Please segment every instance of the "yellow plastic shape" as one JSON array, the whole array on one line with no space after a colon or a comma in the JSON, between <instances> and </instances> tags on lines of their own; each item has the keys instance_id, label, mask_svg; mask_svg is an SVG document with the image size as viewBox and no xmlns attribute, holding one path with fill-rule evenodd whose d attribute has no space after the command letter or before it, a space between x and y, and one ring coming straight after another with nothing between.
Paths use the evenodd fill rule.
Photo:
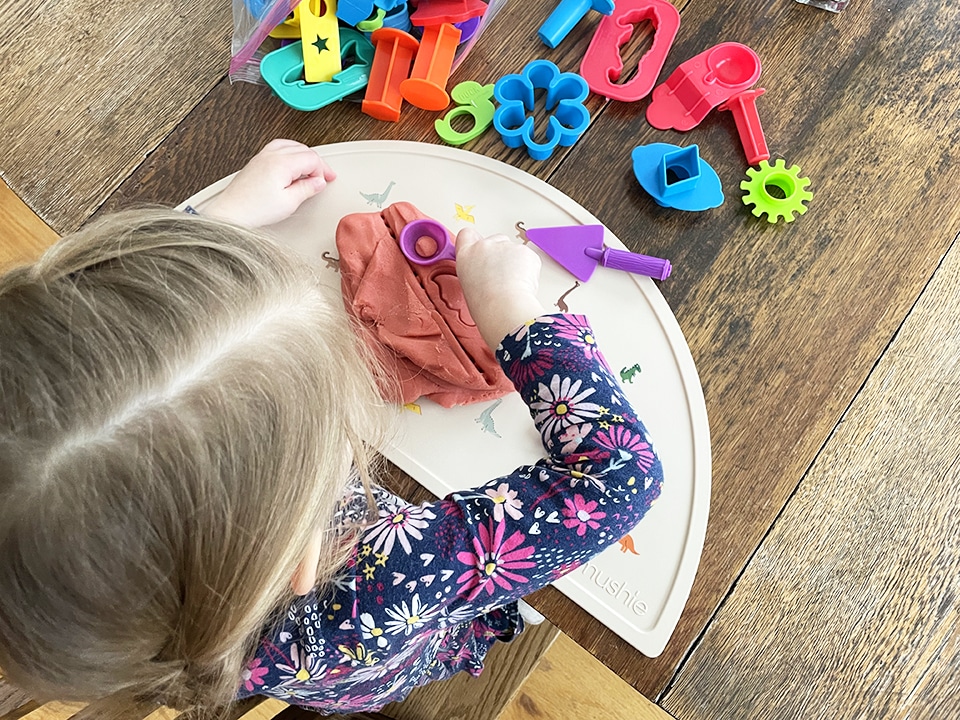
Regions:
<instances>
[{"instance_id":1,"label":"yellow plastic shape","mask_svg":"<svg viewBox=\"0 0 960 720\"><path fill-rule=\"evenodd\" d=\"M336 15L336 0L305 0L299 4L300 16L300 28L304 60L304 78L307 83L330 82L342 69L338 19Z\"/></svg>"},{"instance_id":2,"label":"yellow plastic shape","mask_svg":"<svg viewBox=\"0 0 960 720\"><path fill-rule=\"evenodd\" d=\"M293 40L301 38L299 5L293 8L292 14L269 33L269 36L278 39L288 39Z\"/></svg>"}]
</instances>

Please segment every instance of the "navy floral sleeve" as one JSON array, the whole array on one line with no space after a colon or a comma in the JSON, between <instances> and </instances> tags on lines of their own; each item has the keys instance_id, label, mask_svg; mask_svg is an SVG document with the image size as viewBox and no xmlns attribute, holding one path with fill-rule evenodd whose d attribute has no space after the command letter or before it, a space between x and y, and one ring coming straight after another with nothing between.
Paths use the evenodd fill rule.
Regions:
<instances>
[{"instance_id":1,"label":"navy floral sleeve","mask_svg":"<svg viewBox=\"0 0 960 720\"><path fill-rule=\"evenodd\" d=\"M529 408L547 454L542 460L468 491L454 493L437 502L413 505L377 487L378 521L363 532L343 578L331 592L299 598L261 641L243 676L240 698L260 693L326 712L370 711L404 698L414 687L465 670L477 676L493 641L508 641L523 629L515 601L565 575L631 531L660 493L662 470L648 434L627 401L598 348L586 318L575 315L548 315L527 323L503 340L496 355ZM344 519L364 503L360 489L344 507Z\"/></svg>"}]
</instances>

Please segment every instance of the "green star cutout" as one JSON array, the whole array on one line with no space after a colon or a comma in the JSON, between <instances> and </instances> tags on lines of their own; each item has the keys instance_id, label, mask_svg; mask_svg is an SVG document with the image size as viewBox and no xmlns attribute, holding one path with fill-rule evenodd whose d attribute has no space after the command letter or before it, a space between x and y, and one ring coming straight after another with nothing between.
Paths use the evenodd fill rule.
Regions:
<instances>
[{"instance_id":1,"label":"green star cutout","mask_svg":"<svg viewBox=\"0 0 960 720\"><path fill-rule=\"evenodd\" d=\"M328 49L328 38L322 38L318 36L316 40L312 44L317 48L318 52L322 52Z\"/></svg>"}]
</instances>

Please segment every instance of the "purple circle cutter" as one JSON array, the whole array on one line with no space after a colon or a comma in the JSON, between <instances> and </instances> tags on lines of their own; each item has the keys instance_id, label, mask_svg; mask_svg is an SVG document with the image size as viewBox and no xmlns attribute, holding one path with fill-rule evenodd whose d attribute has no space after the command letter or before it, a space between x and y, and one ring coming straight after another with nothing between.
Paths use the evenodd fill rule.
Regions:
<instances>
[{"instance_id":1,"label":"purple circle cutter","mask_svg":"<svg viewBox=\"0 0 960 720\"><path fill-rule=\"evenodd\" d=\"M409 261L421 265L431 265L444 259L455 260L455 247L450 238L450 233L442 224L435 220L426 218L412 221L406 224L401 231L399 238L400 249Z\"/></svg>"}]
</instances>

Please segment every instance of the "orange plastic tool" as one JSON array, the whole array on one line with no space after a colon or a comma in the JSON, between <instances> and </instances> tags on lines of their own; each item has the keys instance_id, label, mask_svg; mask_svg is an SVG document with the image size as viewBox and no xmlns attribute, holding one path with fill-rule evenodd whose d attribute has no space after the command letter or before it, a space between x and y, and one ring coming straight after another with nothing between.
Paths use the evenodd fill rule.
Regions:
<instances>
[{"instance_id":1,"label":"orange plastic tool","mask_svg":"<svg viewBox=\"0 0 960 720\"><path fill-rule=\"evenodd\" d=\"M453 60L461 35L461 30L448 22L438 25L424 27L419 50L409 78L400 83L400 92L403 98L418 108L433 111L440 111L448 106L450 99L445 88L450 74Z\"/></svg>"},{"instance_id":2,"label":"orange plastic tool","mask_svg":"<svg viewBox=\"0 0 960 720\"><path fill-rule=\"evenodd\" d=\"M377 119L394 122L398 121L403 98L400 88L402 83L407 79L413 59L420 45L414 37L398 29L384 27L373 32L370 38L375 46L376 50L364 99L361 106L362 112Z\"/></svg>"},{"instance_id":3,"label":"orange plastic tool","mask_svg":"<svg viewBox=\"0 0 960 720\"><path fill-rule=\"evenodd\" d=\"M304 61L304 80L309 83L331 81L334 75L342 71L341 52L339 38L339 25L336 13L336 0L305 0L299 4L300 14L300 31L302 42Z\"/></svg>"}]
</instances>

